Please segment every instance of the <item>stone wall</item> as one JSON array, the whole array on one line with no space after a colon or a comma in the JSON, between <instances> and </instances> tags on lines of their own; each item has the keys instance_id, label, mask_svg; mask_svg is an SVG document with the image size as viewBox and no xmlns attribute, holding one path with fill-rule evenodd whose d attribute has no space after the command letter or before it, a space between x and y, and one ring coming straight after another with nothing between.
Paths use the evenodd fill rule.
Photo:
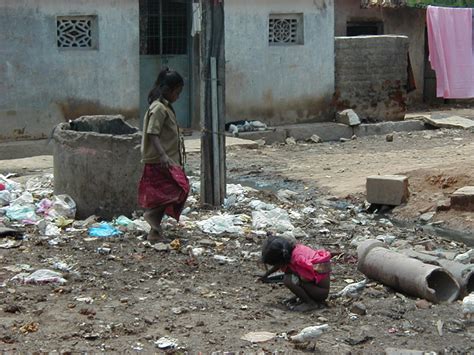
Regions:
<instances>
[{"instance_id":1,"label":"stone wall","mask_svg":"<svg viewBox=\"0 0 474 355\"><path fill-rule=\"evenodd\" d=\"M257 119L271 125L307 122L327 121L333 118L330 103L334 88L334 0L225 0L225 21L226 91L225 95L226 109L226 121ZM283 43L276 45L269 43L269 30L270 16L277 14L283 16L301 16L303 32L301 43Z\"/></svg>"},{"instance_id":2,"label":"stone wall","mask_svg":"<svg viewBox=\"0 0 474 355\"><path fill-rule=\"evenodd\" d=\"M2 0L0 4L0 141L7 141L46 138L56 124L84 115L95 114L121 114L127 118L138 118L139 88L139 16L138 1L134 0L40 0ZM75 47L65 48L59 38L61 18L92 18L92 34L93 42L90 47L84 48Z\"/></svg>"},{"instance_id":3,"label":"stone wall","mask_svg":"<svg viewBox=\"0 0 474 355\"><path fill-rule=\"evenodd\" d=\"M407 36L359 36L357 37L336 37L335 41L336 69L336 81L335 104L338 110L351 108L363 119L370 121L384 121L403 120L406 110L407 92L406 88L407 80L407 60L408 40Z\"/></svg>"}]
</instances>

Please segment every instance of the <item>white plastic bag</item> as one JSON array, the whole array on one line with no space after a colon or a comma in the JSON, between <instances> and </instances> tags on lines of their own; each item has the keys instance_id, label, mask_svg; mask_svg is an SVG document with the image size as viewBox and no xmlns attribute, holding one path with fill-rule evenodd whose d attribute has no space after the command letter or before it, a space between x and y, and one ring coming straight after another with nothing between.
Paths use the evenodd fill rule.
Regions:
<instances>
[{"instance_id":1,"label":"white plastic bag","mask_svg":"<svg viewBox=\"0 0 474 355\"><path fill-rule=\"evenodd\" d=\"M205 220L197 222L197 224L203 232L213 234L229 233L242 234L243 232L241 225L243 225L243 222L239 215L229 215L225 214L223 215L217 215Z\"/></svg>"},{"instance_id":2,"label":"white plastic bag","mask_svg":"<svg viewBox=\"0 0 474 355\"><path fill-rule=\"evenodd\" d=\"M291 231L295 228L290 221L288 213L284 210L280 208L276 208L269 211L252 211L252 224L253 228L257 230L266 228L274 230L278 233L283 233L287 231Z\"/></svg>"}]
</instances>

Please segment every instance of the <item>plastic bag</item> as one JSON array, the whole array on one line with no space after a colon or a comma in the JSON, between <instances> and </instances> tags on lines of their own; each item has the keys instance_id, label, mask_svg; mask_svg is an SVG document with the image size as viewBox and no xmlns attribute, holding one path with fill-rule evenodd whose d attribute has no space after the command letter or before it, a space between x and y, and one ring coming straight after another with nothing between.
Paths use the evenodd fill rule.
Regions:
<instances>
[{"instance_id":1,"label":"plastic bag","mask_svg":"<svg viewBox=\"0 0 474 355\"><path fill-rule=\"evenodd\" d=\"M96 225L90 228L88 232L91 237L103 237L103 238L115 236L121 234L121 232L117 229L108 223L106 222L102 222L98 225Z\"/></svg>"},{"instance_id":2,"label":"plastic bag","mask_svg":"<svg viewBox=\"0 0 474 355\"><path fill-rule=\"evenodd\" d=\"M37 176L30 179L25 183L25 189L36 196L43 197L49 196L53 194L53 178L54 180L53 174L44 174L46 175Z\"/></svg>"},{"instance_id":3,"label":"plastic bag","mask_svg":"<svg viewBox=\"0 0 474 355\"><path fill-rule=\"evenodd\" d=\"M58 218L57 217L61 216L74 219L76 212L76 202L68 195L65 194L61 195L53 196L51 209L47 212L54 218Z\"/></svg>"},{"instance_id":4,"label":"plastic bag","mask_svg":"<svg viewBox=\"0 0 474 355\"><path fill-rule=\"evenodd\" d=\"M280 208L276 208L269 211L252 211L252 225L254 229L264 229L269 228L279 233L283 233L287 231L291 231L295 228L290 221L288 213L284 210Z\"/></svg>"},{"instance_id":5,"label":"plastic bag","mask_svg":"<svg viewBox=\"0 0 474 355\"><path fill-rule=\"evenodd\" d=\"M67 282L63 277L61 273L46 269L40 269L28 275L24 273L17 275L11 279L14 280L18 280L26 284L39 284L56 283L63 284Z\"/></svg>"},{"instance_id":6,"label":"plastic bag","mask_svg":"<svg viewBox=\"0 0 474 355\"><path fill-rule=\"evenodd\" d=\"M271 210L276 208L276 206L275 205L266 203L259 200L253 200L249 203L249 207L255 210Z\"/></svg>"},{"instance_id":7,"label":"plastic bag","mask_svg":"<svg viewBox=\"0 0 474 355\"><path fill-rule=\"evenodd\" d=\"M0 191L0 206L4 206L9 205L13 198L13 197L10 191L6 190L2 190L4 191Z\"/></svg>"},{"instance_id":8,"label":"plastic bag","mask_svg":"<svg viewBox=\"0 0 474 355\"><path fill-rule=\"evenodd\" d=\"M197 224L203 232L213 234L220 234L225 232L230 233L242 234L244 230L240 227L243 223L243 222L239 215L225 215L217 215L205 220L197 222Z\"/></svg>"},{"instance_id":9,"label":"plastic bag","mask_svg":"<svg viewBox=\"0 0 474 355\"><path fill-rule=\"evenodd\" d=\"M115 220L115 224L121 226L127 227L128 228L132 226L133 228L133 221L125 216L121 215Z\"/></svg>"},{"instance_id":10,"label":"plastic bag","mask_svg":"<svg viewBox=\"0 0 474 355\"><path fill-rule=\"evenodd\" d=\"M36 207L32 204L27 204L25 205L14 205L6 208L6 215L9 219L13 220L22 221L29 221L34 222L38 221L39 217L36 215L35 211Z\"/></svg>"}]
</instances>

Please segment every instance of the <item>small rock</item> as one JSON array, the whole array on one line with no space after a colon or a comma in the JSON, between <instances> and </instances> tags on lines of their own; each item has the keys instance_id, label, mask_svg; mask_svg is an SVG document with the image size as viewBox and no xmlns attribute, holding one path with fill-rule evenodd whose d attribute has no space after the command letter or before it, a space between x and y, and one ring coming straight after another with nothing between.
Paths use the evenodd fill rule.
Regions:
<instances>
[{"instance_id":1,"label":"small rock","mask_svg":"<svg viewBox=\"0 0 474 355\"><path fill-rule=\"evenodd\" d=\"M357 314L362 316L367 314L367 310L366 306L362 303L361 302L357 302L352 305L351 310L352 313Z\"/></svg>"},{"instance_id":2,"label":"small rock","mask_svg":"<svg viewBox=\"0 0 474 355\"><path fill-rule=\"evenodd\" d=\"M293 145L297 144L295 138L291 137L287 137L285 141L287 145Z\"/></svg>"},{"instance_id":3,"label":"small rock","mask_svg":"<svg viewBox=\"0 0 474 355\"><path fill-rule=\"evenodd\" d=\"M353 135L352 135L351 139L354 140L356 140L358 138L355 134Z\"/></svg>"},{"instance_id":4,"label":"small rock","mask_svg":"<svg viewBox=\"0 0 474 355\"><path fill-rule=\"evenodd\" d=\"M314 134L307 140L312 142L315 143L322 143L322 140L318 135Z\"/></svg>"},{"instance_id":5,"label":"small rock","mask_svg":"<svg viewBox=\"0 0 474 355\"><path fill-rule=\"evenodd\" d=\"M447 200L438 201L436 205L436 211L446 211L450 210L451 206L451 202L449 199L445 199Z\"/></svg>"},{"instance_id":6,"label":"small rock","mask_svg":"<svg viewBox=\"0 0 474 355\"><path fill-rule=\"evenodd\" d=\"M341 137L340 139L340 143L341 141L342 143L350 141L350 139Z\"/></svg>"},{"instance_id":7,"label":"small rock","mask_svg":"<svg viewBox=\"0 0 474 355\"><path fill-rule=\"evenodd\" d=\"M361 124L360 118L358 116L355 111L351 109L347 109L336 113L336 120L338 123L342 123L347 125L350 126L356 126Z\"/></svg>"},{"instance_id":8,"label":"small rock","mask_svg":"<svg viewBox=\"0 0 474 355\"><path fill-rule=\"evenodd\" d=\"M21 312L21 307L17 305L7 305L3 307L3 311L7 313L17 313Z\"/></svg>"},{"instance_id":9,"label":"small rock","mask_svg":"<svg viewBox=\"0 0 474 355\"><path fill-rule=\"evenodd\" d=\"M416 301L415 304L418 309L429 309L432 305L433 304L424 299L420 299Z\"/></svg>"},{"instance_id":10,"label":"small rock","mask_svg":"<svg viewBox=\"0 0 474 355\"><path fill-rule=\"evenodd\" d=\"M434 212L425 212L427 213L423 213L419 218L420 221L426 223L427 223L432 220L436 213Z\"/></svg>"},{"instance_id":11,"label":"small rock","mask_svg":"<svg viewBox=\"0 0 474 355\"><path fill-rule=\"evenodd\" d=\"M125 297L123 298L121 298L120 301L122 303L128 303L129 301L129 299Z\"/></svg>"},{"instance_id":12,"label":"small rock","mask_svg":"<svg viewBox=\"0 0 474 355\"><path fill-rule=\"evenodd\" d=\"M385 136L387 142L393 142L394 138L393 134L387 134L386 137Z\"/></svg>"},{"instance_id":13,"label":"small rock","mask_svg":"<svg viewBox=\"0 0 474 355\"><path fill-rule=\"evenodd\" d=\"M151 317L145 316L143 319L146 324L150 325L154 324L154 319Z\"/></svg>"}]
</instances>

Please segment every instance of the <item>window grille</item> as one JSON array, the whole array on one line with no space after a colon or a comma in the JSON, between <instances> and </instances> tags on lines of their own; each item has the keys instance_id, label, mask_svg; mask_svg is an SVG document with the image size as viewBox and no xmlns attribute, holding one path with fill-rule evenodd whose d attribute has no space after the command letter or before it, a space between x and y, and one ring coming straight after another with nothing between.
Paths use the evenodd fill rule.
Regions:
<instances>
[{"instance_id":1,"label":"window grille","mask_svg":"<svg viewBox=\"0 0 474 355\"><path fill-rule=\"evenodd\" d=\"M274 45L282 45L299 44L303 44L303 14L271 14L269 20L269 44Z\"/></svg>"},{"instance_id":2,"label":"window grille","mask_svg":"<svg viewBox=\"0 0 474 355\"><path fill-rule=\"evenodd\" d=\"M174 55L187 53L188 35L187 3L185 1L169 0L140 0L140 54L159 55Z\"/></svg>"},{"instance_id":3,"label":"window grille","mask_svg":"<svg viewBox=\"0 0 474 355\"><path fill-rule=\"evenodd\" d=\"M96 37L94 33L96 29L96 16L63 16L57 18L57 46L60 48L95 48L96 46L94 39Z\"/></svg>"}]
</instances>

